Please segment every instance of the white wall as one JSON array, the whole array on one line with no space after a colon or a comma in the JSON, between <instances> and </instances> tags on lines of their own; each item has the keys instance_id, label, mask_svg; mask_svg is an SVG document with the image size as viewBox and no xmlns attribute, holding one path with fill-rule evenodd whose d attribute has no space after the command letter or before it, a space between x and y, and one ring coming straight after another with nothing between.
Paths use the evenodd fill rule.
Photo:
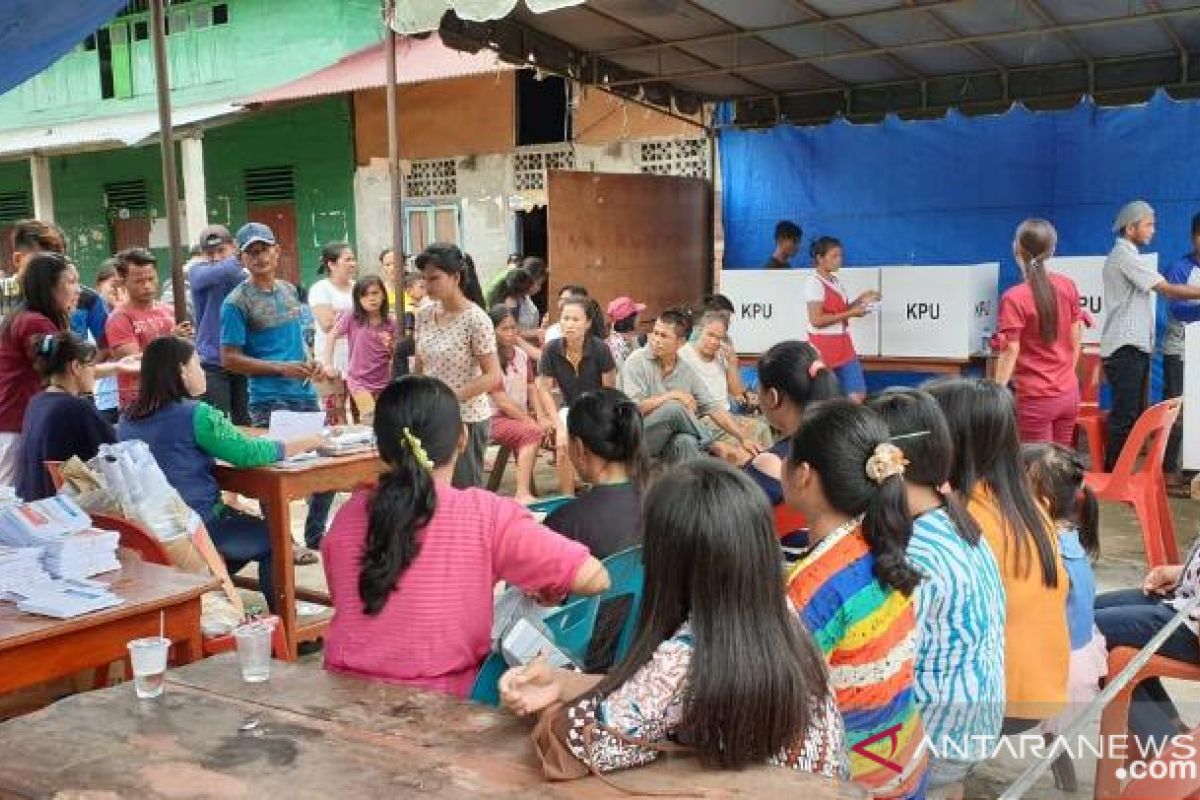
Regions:
<instances>
[{"instance_id":1,"label":"white wall","mask_svg":"<svg viewBox=\"0 0 1200 800\"><path fill-rule=\"evenodd\" d=\"M383 159L372 159L369 165L357 167L354 175L355 223L356 234L355 249L360 265L360 274L368 274L377 270L379 253L392 244L392 230L390 220L390 182L387 161Z\"/></svg>"}]
</instances>

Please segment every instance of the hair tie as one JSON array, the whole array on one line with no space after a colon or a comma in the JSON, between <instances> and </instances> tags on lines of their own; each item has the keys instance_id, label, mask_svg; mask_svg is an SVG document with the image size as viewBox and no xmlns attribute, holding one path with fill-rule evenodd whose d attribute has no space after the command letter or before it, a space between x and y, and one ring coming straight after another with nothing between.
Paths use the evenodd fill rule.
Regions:
<instances>
[{"instance_id":1,"label":"hair tie","mask_svg":"<svg viewBox=\"0 0 1200 800\"><path fill-rule=\"evenodd\" d=\"M909 462L897 446L888 442L882 442L876 446L873 453L868 459L865 467L866 475L877 484L881 484L889 478L896 475L903 476L906 466Z\"/></svg>"},{"instance_id":2,"label":"hair tie","mask_svg":"<svg viewBox=\"0 0 1200 800\"><path fill-rule=\"evenodd\" d=\"M421 440L407 427L402 428L402 438L407 444L414 457L420 466L427 471L433 471L434 465L424 449Z\"/></svg>"},{"instance_id":3,"label":"hair tie","mask_svg":"<svg viewBox=\"0 0 1200 800\"><path fill-rule=\"evenodd\" d=\"M810 365L808 369L808 375L810 379L814 379L820 370L827 368L824 362L819 359L815 359Z\"/></svg>"}]
</instances>

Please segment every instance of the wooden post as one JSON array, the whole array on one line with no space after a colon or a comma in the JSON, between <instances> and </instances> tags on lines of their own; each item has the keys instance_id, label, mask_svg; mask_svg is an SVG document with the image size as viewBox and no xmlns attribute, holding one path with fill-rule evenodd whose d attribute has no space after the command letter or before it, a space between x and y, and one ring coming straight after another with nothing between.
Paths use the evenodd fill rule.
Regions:
<instances>
[{"instance_id":1,"label":"wooden post","mask_svg":"<svg viewBox=\"0 0 1200 800\"><path fill-rule=\"evenodd\" d=\"M390 212L392 223L392 241L393 255L396 265L395 272L397 307L397 320L403 336L406 309L404 286L405 264L403 205L403 177L400 164L397 106L397 59L396 52L398 37L388 18L386 72L386 102L388 133L389 171L391 185L390 198Z\"/></svg>"},{"instance_id":2,"label":"wooden post","mask_svg":"<svg viewBox=\"0 0 1200 800\"><path fill-rule=\"evenodd\" d=\"M164 5L167 0L150 0L153 51L154 57L165 199L168 228L169 263L171 270L175 318L178 323L186 320L186 290L181 258L182 243L180 227L180 208L170 100L170 84L166 53L166 39L164 17Z\"/></svg>"}]
</instances>

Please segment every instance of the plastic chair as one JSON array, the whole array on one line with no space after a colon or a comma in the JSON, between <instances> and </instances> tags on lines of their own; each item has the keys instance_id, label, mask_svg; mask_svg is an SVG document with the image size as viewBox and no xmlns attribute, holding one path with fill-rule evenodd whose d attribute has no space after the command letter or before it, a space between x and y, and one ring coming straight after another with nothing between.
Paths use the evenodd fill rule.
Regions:
<instances>
[{"instance_id":1,"label":"plastic chair","mask_svg":"<svg viewBox=\"0 0 1200 800\"><path fill-rule=\"evenodd\" d=\"M1133 692L1137 685L1148 679L1161 677L1190 681L1200 681L1200 667L1157 655L1151 658L1134 677L1105 707L1101 717L1099 741L1104 742L1124 741L1128 731L1128 718ZM1160 793L1165 787L1155 781L1155 792L1133 791L1140 785L1144 790L1146 781L1134 781L1123 794L1118 771L1125 766L1125 760L1114 755L1114 748L1106 747L1097 761L1094 786L1094 796L1097 800L1120 797L1184 798L1192 795L1198 787L1193 783L1189 791ZM1139 650L1129 647L1117 647L1110 652L1108 658L1108 675L1114 676L1120 673L1137 654Z\"/></svg>"},{"instance_id":2,"label":"plastic chair","mask_svg":"<svg viewBox=\"0 0 1200 800\"><path fill-rule=\"evenodd\" d=\"M61 491L64 483L64 479L62 473L62 461L50 461L48 460L43 462L46 470L51 480L53 486L56 492Z\"/></svg>"},{"instance_id":3,"label":"plastic chair","mask_svg":"<svg viewBox=\"0 0 1200 800\"><path fill-rule=\"evenodd\" d=\"M807 528L807 521L803 514L784 503L773 506L774 529L778 538L783 539L799 531Z\"/></svg>"},{"instance_id":4,"label":"plastic chair","mask_svg":"<svg viewBox=\"0 0 1200 800\"><path fill-rule=\"evenodd\" d=\"M145 562L167 566L173 566L173 561L169 553L155 536L138 523L122 517L93 513L91 516L94 527L118 532L120 536L120 546L138 553Z\"/></svg>"},{"instance_id":5,"label":"plastic chair","mask_svg":"<svg viewBox=\"0 0 1200 800\"><path fill-rule=\"evenodd\" d=\"M204 638L202 644L203 655L206 657L236 650L236 639L232 632L223 635ZM259 618L262 622L270 621L274 623L272 634L272 653L274 658L286 661L288 652L282 622L277 616L270 615Z\"/></svg>"},{"instance_id":6,"label":"plastic chair","mask_svg":"<svg viewBox=\"0 0 1200 800\"><path fill-rule=\"evenodd\" d=\"M1132 506L1141 528L1148 563L1151 567L1179 562L1177 544L1163 476L1163 459L1170 431L1180 411L1182 400L1174 398L1155 405L1145 411L1137 421L1124 445L1112 473L1088 472L1084 481L1096 494L1098 499ZM1135 463L1144 447L1147 454L1139 468Z\"/></svg>"},{"instance_id":7,"label":"plastic chair","mask_svg":"<svg viewBox=\"0 0 1200 800\"><path fill-rule=\"evenodd\" d=\"M1105 463L1106 449L1108 412L1100 408L1099 399L1103 374L1102 361L1097 351L1081 352L1078 365L1080 389L1080 405L1075 427L1075 443L1078 448L1078 439L1081 432L1085 435L1090 464L1095 469L1102 469Z\"/></svg>"}]
</instances>

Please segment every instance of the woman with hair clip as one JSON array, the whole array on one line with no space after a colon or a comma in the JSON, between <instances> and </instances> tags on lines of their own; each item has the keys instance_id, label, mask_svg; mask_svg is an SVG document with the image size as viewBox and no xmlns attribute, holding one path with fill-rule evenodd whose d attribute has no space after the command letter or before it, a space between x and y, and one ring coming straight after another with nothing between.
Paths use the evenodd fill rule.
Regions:
<instances>
[{"instance_id":1,"label":"woman with hair clip","mask_svg":"<svg viewBox=\"0 0 1200 800\"><path fill-rule=\"evenodd\" d=\"M712 459L681 463L655 483L645 498L643 545L645 589L633 642L625 658L606 676L569 671L547 665L542 658L508 672L499 681L502 703L517 714L542 714L536 736L540 750L567 748L580 763L578 773L613 771L650 763L664 750L682 745L709 767L736 769L765 762L831 778L843 777L845 736L820 652L788 606L780 581L763 578L777 573L781 556L765 502L752 483L733 468Z\"/></svg>"},{"instance_id":2,"label":"woman with hair clip","mask_svg":"<svg viewBox=\"0 0 1200 800\"><path fill-rule=\"evenodd\" d=\"M206 376L193 345L184 339L166 335L151 342L143 353L138 396L124 414L117 430L120 441L140 440L146 443L169 483L178 491L182 499L202 519L215 546L233 575L251 561L257 562L261 590L271 611L277 611L272 578L272 548L265 520L224 505L214 473L216 458L238 467L264 466L316 448L324 439L318 436L304 437L285 442L245 435L222 412L197 399L206 391Z\"/></svg>"},{"instance_id":3,"label":"woman with hair clip","mask_svg":"<svg viewBox=\"0 0 1200 800\"><path fill-rule=\"evenodd\" d=\"M325 669L428 689L464 697L470 692L479 666L490 651L494 586L502 579L551 604L573 593L591 595L608 589L607 572L583 547L539 525L528 510L513 501L479 489L457 489L450 485L456 461L468 442L456 395L441 381L427 376L407 376L389 385L378 400L374 425L380 455L387 468L375 489L357 491L339 511L321 547L334 613L325 641Z\"/></svg>"},{"instance_id":4,"label":"woman with hair clip","mask_svg":"<svg viewBox=\"0 0 1200 800\"><path fill-rule=\"evenodd\" d=\"M503 392L503 381L492 322L482 305L482 295L472 262L453 244L432 244L416 257L415 265L424 275L428 295L434 302L418 310L415 321L415 372L437 378L449 386L459 399L461 419L466 426L468 440L464 452L455 461L454 485L458 488L477 487L483 484L484 457L489 437L489 422L492 412L489 395Z\"/></svg>"},{"instance_id":5,"label":"woman with hair clip","mask_svg":"<svg viewBox=\"0 0 1200 800\"><path fill-rule=\"evenodd\" d=\"M996 558L960 499L948 486L953 459L953 443L947 423L936 401L928 393L914 389L892 389L869 399L866 405L882 417L906 461L904 483L913 525L906 555L924 577L916 593L917 642L915 694L927 735L933 745L928 788L943 797L962 797L962 782L977 764L991 757L992 744L998 739L1004 717L1004 590Z\"/></svg>"},{"instance_id":6,"label":"woman with hair clip","mask_svg":"<svg viewBox=\"0 0 1200 800\"><path fill-rule=\"evenodd\" d=\"M1025 281L1008 289L1000 299L996 334L991 343L997 354L995 380L1003 386L1012 380L1017 400L1016 409L1019 436L1022 442L1055 442L1071 448L1079 403L1079 386L1076 374L1076 365L1080 354L1083 326L1092 324L1081 307L1078 289L1070 278L1047 270L1047 262L1054 254L1058 234L1050 222L1039 219L1027 219L1017 228L1012 248Z\"/></svg>"},{"instance_id":7,"label":"woman with hair clip","mask_svg":"<svg viewBox=\"0 0 1200 800\"><path fill-rule=\"evenodd\" d=\"M873 290L864 292L851 301L837 274L842 268L843 248L839 240L829 236L822 236L812 241L810 248L814 271L806 280L806 292L809 340L821 355L822 359L836 374L843 391L852 401L861 402L866 394L865 377L849 331L849 320L862 317L871 312L872 304L880 299L879 292Z\"/></svg>"},{"instance_id":8,"label":"woman with hair clip","mask_svg":"<svg viewBox=\"0 0 1200 800\"><path fill-rule=\"evenodd\" d=\"M346 242L329 242L323 248L318 273L326 276L309 288L308 301L315 320L313 351L314 359L323 362L326 384L322 391L325 407L334 425L346 422L347 390L345 380L349 362L349 340L338 340L334 346L332 361L326 361L330 338L334 335L341 317L354 314L353 290L357 266L354 252Z\"/></svg>"},{"instance_id":9,"label":"woman with hair clip","mask_svg":"<svg viewBox=\"0 0 1200 800\"><path fill-rule=\"evenodd\" d=\"M934 381L925 387L942 408L954 442L954 460L949 482L968 502L968 509L997 558L1005 591L1005 734L1026 731L1059 712L1066 695L1070 646L1066 617L1067 580L1052 523L1036 497L1022 466L1012 396L1003 386L989 380L956 378Z\"/></svg>"},{"instance_id":10,"label":"woman with hair clip","mask_svg":"<svg viewBox=\"0 0 1200 800\"><path fill-rule=\"evenodd\" d=\"M757 369L759 381L758 397L761 410L771 427L783 435L770 449L758 455L745 467L749 476L762 488L772 506L776 507L777 534L788 539L787 544L804 544L803 517L778 508L784 505L784 495L781 481L784 463L791 451L792 437L799 428L805 410L811 403L841 396L841 389L833 372L825 366L814 347L808 343L794 340L775 344L759 358Z\"/></svg>"},{"instance_id":11,"label":"woman with hair clip","mask_svg":"<svg viewBox=\"0 0 1200 800\"><path fill-rule=\"evenodd\" d=\"M577 474L592 487L579 498L556 509L544 520L547 527L586 545L595 557L603 559L638 543L640 535L641 498L648 479L649 463L644 444L642 417L635 404L617 389L603 388L581 395L570 408L567 416L568 454Z\"/></svg>"},{"instance_id":12,"label":"woman with hair clip","mask_svg":"<svg viewBox=\"0 0 1200 800\"><path fill-rule=\"evenodd\" d=\"M101 418L90 397L94 389L96 348L72 333L43 334L35 340L35 365L48 387L32 398L26 409L22 431L21 461L16 484L17 495L29 502L54 495L56 490L44 465L46 461L65 461L76 455L85 462L96 456L100 445L116 442L116 436L112 426Z\"/></svg>"},{"instance_id":13,"label":"woman with hair clip","mask_svg":"<svg viewBox=\"0 0 1200 800\"><path fill-rule=\"evenodd\" d=\"M785 469L784 486L788 504L800 510L808 520L811 547L788 572L788 594L834 670L831 682L846 726L852 780L875 797L924 797L927 768L922 721L916 706L914 666L916 627L912 596L923 577L906 559L911 523L904 478L906 461L901 450L889 441L888 427L874 411L847 400L833 400L812 406L795 434ZM873 751L894 764L894 769L854 748L873 741L891 741L891 752Z\"/></svg>"}]
</instances>

